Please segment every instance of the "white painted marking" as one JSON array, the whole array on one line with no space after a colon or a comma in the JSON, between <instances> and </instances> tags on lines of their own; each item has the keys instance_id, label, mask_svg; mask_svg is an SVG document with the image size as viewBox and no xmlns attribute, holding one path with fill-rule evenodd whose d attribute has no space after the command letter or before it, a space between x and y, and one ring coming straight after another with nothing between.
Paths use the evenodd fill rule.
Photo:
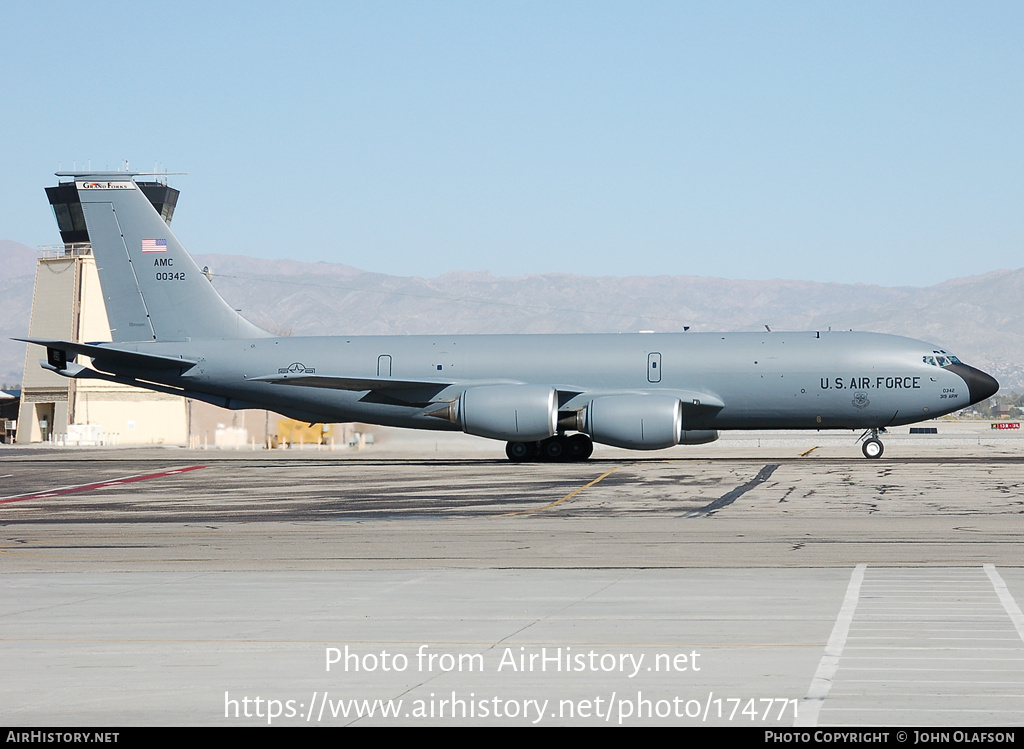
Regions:
<instances>
[{"instance_id":1,"label":"white painted marking","mask_svg":"<svg viewBox=\"0 0 1024 749\"><path fill-rule=\"evenodd\" d=\"M985 564L983 567L991 582L1003 606L1014 625L1020 638L1024 641L1024 614L1008 590L1006 585L993 564Z\"/></svg>"},{"instance_id":2,"label":"white painted marking","mask_svg":"<svg viewBox=\"0 0 1024 749\"><path fill-rule=\"evenodd\" d=\"M858 603L861 586L865 575L866 564L858 564L853 571L842 607L806 696L800 703L797 717L793 725L797 727L816 727L822 705L832 685L847 638L854 614Z\"/></svg>"}]
</instances>

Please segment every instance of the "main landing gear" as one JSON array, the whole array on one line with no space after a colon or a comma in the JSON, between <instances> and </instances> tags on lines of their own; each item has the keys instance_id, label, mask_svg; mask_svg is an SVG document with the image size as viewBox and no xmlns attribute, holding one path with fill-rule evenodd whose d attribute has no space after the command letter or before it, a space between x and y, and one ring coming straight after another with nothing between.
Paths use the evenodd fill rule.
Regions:
<instances>
[{"instance_id":1,"label":"main landing gear","mask_svg":"<svg viewBox=\"0 0 1024 749\"><path fill-rule=\"evenodd\" d=\"M884 433L885 429L872 428L864 432L861 436L858 441L863 440L862 451L865 457L871 459L876 459L881 457L885 447L878 437L880 431ZM870 438L864 439L870 434Z\"/></svg>"},{"instance_id":2,"label":"main landing gear","mask_svg":"<svg viewBox=\"0 0 1024 749\"><path fill-rule=\"evenodd\" d=\"M510 461L517 462L533 461L546 462L572 462L588 460L593 451L593 442L586 434L576 434L569 436L559 434L544 440L532 442L508 442L506 446L506 454Z\"/></svg>"}]
</instances>

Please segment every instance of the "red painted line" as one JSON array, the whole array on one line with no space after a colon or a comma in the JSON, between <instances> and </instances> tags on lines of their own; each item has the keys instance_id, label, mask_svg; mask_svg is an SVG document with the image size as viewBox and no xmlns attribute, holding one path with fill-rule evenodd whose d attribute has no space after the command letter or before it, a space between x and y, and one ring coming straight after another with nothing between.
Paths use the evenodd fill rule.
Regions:
<instances>
[{"instance_id":1,"label":"red painted line","mask_svg":"<svg viewBox=\"0 0 1024 749\"><path fill-rule=\"evenodd\" d=\"M0 504L4 504L33 499L53 497L124 484L165 477L191 471L202 469L208 466L202 465L196 465L162 471L157 473L129 476L121 478L80 485L69 486L32 493L0 498Z\"/></svg>"}]
</instances>

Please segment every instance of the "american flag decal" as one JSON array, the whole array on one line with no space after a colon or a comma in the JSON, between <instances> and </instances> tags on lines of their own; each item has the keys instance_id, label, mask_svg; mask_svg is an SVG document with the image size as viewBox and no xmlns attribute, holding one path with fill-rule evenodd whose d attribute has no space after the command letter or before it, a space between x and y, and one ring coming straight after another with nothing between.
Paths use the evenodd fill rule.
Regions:
<instances>
[{"instance_id":1,"label":"american flag decal","mask_svg":"<svg viewBox=\"0 0 1024 749\"><path fill-rule=\"evenodd\" d=\"M142 239L141 244L141 249L143 253L153 253L157 252L161 253L167 251L167 239Z\"/></svg>"}]
</instances>

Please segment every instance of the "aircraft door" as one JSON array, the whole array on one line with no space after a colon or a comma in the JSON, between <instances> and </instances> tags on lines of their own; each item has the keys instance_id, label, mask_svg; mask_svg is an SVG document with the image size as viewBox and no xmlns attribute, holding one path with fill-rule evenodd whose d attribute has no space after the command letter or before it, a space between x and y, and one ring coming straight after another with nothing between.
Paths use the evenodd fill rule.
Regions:
<instances>
[{"instance_id":1,"label":"aircraft door","mask_svg":"<svg viewBox=\"0 0 1024 749\"><path fill-rule=\"evenodd\" d=\"M392 357L389 355L380 355L378 358L378 366L377 375L380 377L391 377L392 363Z\"/></svg>"},{"instance_id":2,"label":"aircraft door","mask_svg":"<svg viewBox=\"0 0 1024 749\"><path fill-rule=\"evenodd\" d=\"M648 381L652 383L658 383L661 381L662 355L657 352L653 352L648 355L647 374Z\"/></svg>"}]
</instances>

